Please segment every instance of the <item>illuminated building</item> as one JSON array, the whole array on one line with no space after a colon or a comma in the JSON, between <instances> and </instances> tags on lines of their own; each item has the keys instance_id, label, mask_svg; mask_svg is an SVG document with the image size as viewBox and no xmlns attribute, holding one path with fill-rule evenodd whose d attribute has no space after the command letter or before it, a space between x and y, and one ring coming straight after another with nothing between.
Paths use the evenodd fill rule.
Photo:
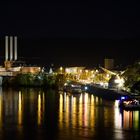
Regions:
<instances>
[{"instance_id":1,"label":"illuminated building","mask_svg":"<svg viewBox=\"0 0 140 140\"><path fill-rule=\"evenodd\" d=\"M82 69L83 71L85 67L69 67L65 69L65 73L70 74L77 74L82 72Z\"/></svg>"},{"instance_id":2,"label":"illuminated building","mask_svg":"<svg viewBox=\"0 0 140 140\"><path fill-rule=\"evenodd\" d=\"M40 72L41 70L41 68L39 67L21 67L21 73L23 74L30 73L35 74Z\"/></svg>"}]
</instances>

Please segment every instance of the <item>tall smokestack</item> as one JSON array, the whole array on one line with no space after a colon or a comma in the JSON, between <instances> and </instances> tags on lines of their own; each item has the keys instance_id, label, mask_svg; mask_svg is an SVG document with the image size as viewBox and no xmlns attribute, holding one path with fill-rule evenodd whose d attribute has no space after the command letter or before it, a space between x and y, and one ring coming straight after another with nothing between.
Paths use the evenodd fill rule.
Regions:
<instances>
[{"instance_id":1,"label":"tall smokestack","mask_svg":"<svg viewBox=\"0 0 140 140\"><path fill-rule=\"evenodd\" d=\"M17 36L15 36L14 39L14 60L17 60Z\"/></svg>"},{"instance_id":2,"label":"tall smokestack","mask_svg":"<svg viewBox=\"0 0 140 140\"><path fill-rule=\"evenodd\" d=\"M8 36L5 36L5 61L8 61Z\"/></svg>"},{"instance_id":3,"label":"tall smokestack","mask_svg":"<svg viewBox=\"0 0 140 140\"><path fill-rule=\"evenodd\" d=\"M11 62L13 58L13 38L14 37L10 36L10 58Z\"/></svg>"}]
</instances>

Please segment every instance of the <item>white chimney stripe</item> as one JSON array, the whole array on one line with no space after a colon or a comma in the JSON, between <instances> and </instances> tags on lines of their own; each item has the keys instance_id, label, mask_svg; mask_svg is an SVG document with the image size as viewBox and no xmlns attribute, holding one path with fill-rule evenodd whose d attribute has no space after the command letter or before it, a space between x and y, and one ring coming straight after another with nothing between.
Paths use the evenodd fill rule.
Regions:
<instances>
[{"instance_id":1,"label":"white chimney stripe","mask_svg":"<svg viewBox=\"0 0 140 140\"><path fill-rule=\"evenodd\" d=\"M13 58L13 38L14 37L10 36L10 58L11 62Z\"/></svg>"},{"instance_id":2,"label":"white chimney stripe","mask_svg":"<svg viewBox=\"0 0 140 140\"><path fill-rule=\"evenodd\" d=\"M5 61L9 60L8 59L8 36L5 36Z\"/></svg>"},{"instance_id":3,"label":"white chimney stripe","mask_svg":"<svg viewBox=\"0 0 140 140\"><path fill-rule=\"evenodd\" d=\"M15 35L14 40L14 60L17 60L17 37Z\"/></svg>"}]
</instances>

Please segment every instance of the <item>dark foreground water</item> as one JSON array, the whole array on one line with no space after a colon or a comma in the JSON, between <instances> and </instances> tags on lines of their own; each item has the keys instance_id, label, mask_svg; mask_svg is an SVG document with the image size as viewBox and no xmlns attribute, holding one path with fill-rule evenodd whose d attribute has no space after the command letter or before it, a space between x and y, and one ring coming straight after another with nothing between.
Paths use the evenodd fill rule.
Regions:
<instances>
[{"instance_id":1,"label":"dark foreground water","mask_svg":"<svg viewBox=\"0 0 140 140\"><path fill-rule=\"evenodd\" d=\"M45 91L38 89L22 89L18 90L10 89L4 89L0 88L0 140L9 139L13 140L17 139L30 140L30 139L35 140L50 140L54 139L59 140L86 140L90 139L95 140L102 139L109 140L132 140L140 138L140 111L120 111L118 107L118 101L108 101L90 94L86 93L75 95L51 90Z\"/></svg>"}]
</instances>

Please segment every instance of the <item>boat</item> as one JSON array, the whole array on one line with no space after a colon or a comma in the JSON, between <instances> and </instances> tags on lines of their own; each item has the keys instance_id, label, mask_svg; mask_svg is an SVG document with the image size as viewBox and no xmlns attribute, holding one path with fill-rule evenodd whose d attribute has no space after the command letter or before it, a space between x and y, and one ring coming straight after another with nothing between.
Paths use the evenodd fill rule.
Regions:
<instances>
[{"instance_id":1,"label":"boat","mask_svg":"<svg viewBox=\"0 0 140 140\"><path fill-rule=\"evenodd\" d=\"M63 88L65 92L76 93L81 93L82 91L82 85L78 83L74 82L70 82L72 83L66 83L64 84L64 88Z\"/></svg>"},{"instance_id":2,"label":"boat","mask_svg":"<svg viewBox=\"0 0 140 140\"><path fill-rule=\"evenodd\" d=\"M126 110L140 110L140 101L134 98L135 99L131 98L127 98L127 99L124 98L120 100L119 105L120 108Z\"/></svg>"}]
</instances>

